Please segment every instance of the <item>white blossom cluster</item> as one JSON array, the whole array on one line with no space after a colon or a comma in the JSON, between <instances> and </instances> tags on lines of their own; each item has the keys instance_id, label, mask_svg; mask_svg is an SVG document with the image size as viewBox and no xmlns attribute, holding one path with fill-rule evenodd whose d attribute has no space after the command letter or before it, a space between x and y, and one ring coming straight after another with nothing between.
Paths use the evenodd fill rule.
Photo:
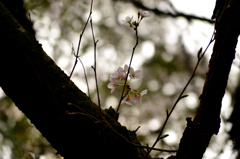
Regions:
<instances>
[{"instance_id":1,"label":"white blossom cluster","mask_svg":"<svg viewBox=\"0 0 240 159\"><path fill-rule=\"evenodd\" d=\"M138 20L136 21L132 21L133 17L134 16L130 17L128 16L124 18L126 19L121 21L123 21L123 23L131 25L129 26L134 29L135 30L136 30L140 23L143 18L151 16L149 15L151 14L147 11L144 11L140 9L138 12Z\"/></svg>"},{"instance_id":2,"label":"white blossom cluster","mask_svg":"<svg viewBox=\"0 0 240 159\"><path fill-rule=\"evenodd\" d=\"M110 83L108 84L108 88L111 89L111 93L113 93L117 87L122 85L123 86L125 85L126 93L124 96L125 98L123 99L121 104L125 103L125 104L129 105L133 105L133 103L140 102L141 104L142 100L142 96L146 94L147 94L147 90L143 90L142 92L138 92L137 90L131 88L130 83L131 80L134 79L138 79L142 78L142 72L139 70L134 71L134 70L131 66L130 69L129 69L128 65L125 65L124 68L120 67L112 74L110 76ZM127 79L127 76L128 68L129 70L129 75L130 80L126 82L126 86L125 84L126 79ZM133 99L132 97L133 95Z\"/></svg>"}]
</instances>

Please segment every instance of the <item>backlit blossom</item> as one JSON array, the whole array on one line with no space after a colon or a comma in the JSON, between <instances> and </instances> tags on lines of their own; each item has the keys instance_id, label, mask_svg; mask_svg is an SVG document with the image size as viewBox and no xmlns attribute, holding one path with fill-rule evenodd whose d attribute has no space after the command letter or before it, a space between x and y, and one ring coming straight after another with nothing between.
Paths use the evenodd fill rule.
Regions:
<instances>
[{"instance_id":1,"label":"backlit blossom","mask_svg":"<svg viewBox=\"0 0 240 159\"><path fill-rule=\"evenodd\" d=\"M128 76L132 79L141 79L142 77L142 72L139 70L134 71L134 70L131 66L130 71L130 75Z\"/></svg>"},{"instance_id":2,"label":"backlit blossom","mask_svg":"<svg viewBox=\"0 0 240 159\"><path fill-rule=\"evenodd\" d=\"M142 96L146 94L147 94L147 90L144 90L140 93L135 93L134 98L134 102L138 102L141 103L142 101Z\"/></svg>"},{"instance_id":3,"label":"backlit blossom","mask_svg":"<svg viewBox=\"0 0 240 159\"><path fill-rule=\"evenodd\" d=\"M133 18L133 16L131 17L128 16L124 18L126 19L121 21L124 23L131 23L131 22Z\"/></svg>"},{"instance_id":4,"label":"backlit blossom","mask_svg":"<svg viewBox=\"0 0 240 159\"><path fill-rule=\"evenodd\" d=\"M147 11L144 11L140 9L138 11L138 18L137 20L133 20L133 16L131 17L128 16L124 18L126 19L121 21L124 22L122 23L129 24L129 26L135 30L137 30L138 27L140 23L143 18L151 16L149 15L151 14Z\"/></svg>"},{"instance_id":5,"label":"backlit blossom","mask_svg":"<svg viewBox=\"0 0 240 159\"><path fill-rule=\"evenodd\" d=\"M122 78L119 74L118 72L114 72L114 73L110 75L110 80L109 78L110 82L118 82L122 80Z\"/></svg>"},{"instance_id":6,"label":"backlit blossom","mask_svg":"<svg viewBox=\"0 0 240 159\"><path fill-rule=\"evenodd\" d=\"M118 85L117 83L111 82L108 84L108 88L111 89L111 93L113 93Z\"/></svg>"},{"instance_id":7,"label":"backlit blossom","mask_svg":"<svg viewBox=\"0 0 240 159\"><path fill-rule=\"evenodd\" d=\"M151 14L147 11L144 11L140 9L139 8L138 15L142 17L140 18L149 17L150 15Z\"/></svg>"},{"instance_id":8,"label":"backlit blossom","mask_svg":"<svg viewBox=\"0 0 240 159\"><path fill-rule=\"evenodd\" d=\"M133 106L133 103L131 102L133 102L129 95L128 94L127 98L122 101L121 104L124 104L125 102L125 104Z\"/></svg>"},{"instance_id":9,"label":"backlit blossom","mask_svg":"<svg viewBox=\"0 0 240 159\"><path fill-rule=\"evenodd\" d=\"M125 65L124 68L120 67L112 74L111 74L109 79L110 83L107 85L110 90L111 88L111 93L113 93L117 87L121 86L125 86L125 97L122 101L121 104L133 105L133 103L139 102L141 103L143 94L144 95L147 94L147 90L145 90L140 93L136 90L131 88L130 82L134 79L138 79L142 78L142 72L139 70L134 71L134 70L131 66L130 69L129 69L128 65ZM126 81L127 74L129 76L130 80ZM128 68L129 70L129 74L128 73Z\"/></svg>"},{"instance_id":10,"label":"backlit blossom","mask_svg":"<svg viewBox=\"0 0 240 159\"><path fill-rule=\"evenodd\" d=\"M124 69L121 67L119 67L117 71L119 75L121 78L121 79L125 80L127 75L128 67L129 66L125 64Z\"/></svg>"}]
</instances>

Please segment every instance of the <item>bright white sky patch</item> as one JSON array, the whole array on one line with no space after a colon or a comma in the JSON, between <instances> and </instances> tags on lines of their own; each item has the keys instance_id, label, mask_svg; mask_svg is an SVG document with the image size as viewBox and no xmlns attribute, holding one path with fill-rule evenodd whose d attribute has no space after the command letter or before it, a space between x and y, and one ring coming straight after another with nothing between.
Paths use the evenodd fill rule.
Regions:
<instances>
[{"instance_id":1,"label":"bright white sky patch","mask_svg":"<svg viewBox=\"0 0 240 159\"><path fill-rule=\"evenodd\" d=\"M196 108L196 107L198 104L198 95L192 92L186 94L190 95L184 99L185 102L187 107L190 109L192 109Z\"/></svg>"},{"instance_id":2,"label":"bright white sky patch","mask_svg":"<svg viewBox=\"0 0 240 159\"><path fill-rule=\"evenodd\" d=\"M230 93L226 92L225 93L225 94L223 98L222 103L221 115L225 117L225 118L229 118L229 116L230 116L232 111L232 107L230 107L231 101L231 97Z\"/></svg>"},{"instance_id":3,"label":"bright white sky patch","mask_svg":"<svg viewBox=\"0 0 240 159\"><path fill-rule=\"evenodd\" d=\"M151 41L146 41L141 44L142 46L141 53L144 58L147 59L151 58L154 54L155 50L154 45Z\"/></svg>"},{"instance_id":4,"label":"bright white sky patch","mask_svg":"<svg viewBox=\"0 0 240 159\"><path fill-rule=\"evenodd\" d=\"M11 154L12 154L10 146L4 145L3 145L1 149L2 157L3 155L4 159L11 159Z\"/></svg>"},{"instance_id":5,"label":"bright white sky patch","mask_svg":"<svg viewBox=\"0 0 240 159\"><path fill-rule=\"evenodd\" d=\"M97 23L102 19L102 15L101 12L94 10L92 13L92 21L93 23Z\"/></svg>"},{"instance_id":6,"label":"bright white sky patch","mask_svg":"<svg viewBox=\"0 0 240 159\"><path fill-rule=\"evenodd\" d=\"M117 98L113 96L109 96L106 101L106 106L108 107L113 106L111 107L116 108L117 104L118 106L119 100L118 98L117 100Z\"/></svg>"},{"instance_id":7,"label":"bright white sky patch","mask_svg":"<svg viewBox=\"0 0 240 159\"><path fill-rule=\"evenodd\" d=\"M177 10L185 13L192 14L200 16L203 16L209 18L213 15L212 14L215 4L216 0L171 0L173 4L177 9Z\"/></svg>"},{"instance_id":8,"label":"bright white sky patch","mask_svg":"<svg viewBox=\"0 0 240 159\"><path fill-rule=\"evenodd\" d=\"M177 133L171 130L167 130L169 131L165 131L167 132L163 135L168 134L169 136L165 138L164 139L164 140L167 144L172 145L170 144L175 144L177 142L178 138L177 134L175 134Z\"/></svg>"},{"instance_id":9,"label":"bright white sky patch","mask_svg":"<svg viewBox=\"0 0 240 159\"><path fill-rule=\"evenodd\" d=\"M159 120L155 118L154 118L150 120L148 124L149 124L149 129L153 131L155 131L159 129L161 125L160 124Z\"/></svg>"},{"instance_id":10,"label":"bright white sky patch","mask_svg":"<svg viewBox=\"0 0 240 159\"><path fill-rule=\"evenodd\" d=\"M4 96L4 93L1 87L0 88L0 98Z\"/></svg>"},{"instance_id":11,"label":"bright white sky patch","mask_svg":"<svg viewBox=\"0 0 240 159\"><path fill-rule=\"evenodd\" d=\"M156 80L149 80L147 83L147 88L151 91L153 92L158 90L160 86L159 87L159 82Z\"/></svg>"},{"instance_id":12,"label":"bright white sky patch","mask_svg":"<svg viewBox=\"0 0 240 159\"><path fill-rule=\"evenodd\" d=\"M175 84L170 83L166 83L165 85L164 83L162 90L163 94L168 95L169 95L169 96L174 94L176 90L175 86L173 85Z\"/></svg>"}]
</instances>

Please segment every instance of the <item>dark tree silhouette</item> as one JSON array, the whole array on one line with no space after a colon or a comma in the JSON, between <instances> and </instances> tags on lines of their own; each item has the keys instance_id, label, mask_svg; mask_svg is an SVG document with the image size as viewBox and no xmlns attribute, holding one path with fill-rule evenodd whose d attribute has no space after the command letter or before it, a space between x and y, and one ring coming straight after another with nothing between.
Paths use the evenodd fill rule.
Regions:
<instances>
[{"instance_id":1,"label":"dark tree silhouette","mask_svg":"<svg viewBox=\"0 0 240 159\"><path fill-rule=\"evenodd\" d=\"M140 145L134 132L129 131L118 123L114 121L112 117L106 113L108 111L102 111L100 116L98 107L81 91L70 81L68 84L66 93L64 91L69 77L50 59L42 49L41 45L36 41L35 37L24 29L4 5L1 1L0 3L0 41L1 45L0 62L1 74L0 85L4 91L14 102L18 107L30 120L43 135L62 156L67 159L91 157L89 158L128 158L137 159L142 157L145 153L144 149L133 144Z\"/></svg>"},{"instance_id":2,"label":"dark tree silhouette","mask_svg":"<svg viewBox=\"0 0 240 159\"><path fill-rule=\"evenodd\" d=\"M236 0L233 0L222 2L222 0L218 0L217 3L213 18L217 17L216 18L215 29L216 29L215 38L215 42L212 55L209 63L209 67L206 78L202 94L200 96L200 101L195 118L192 121L188 118L187 126L183 134L183 136L180 142L179 149L177 153L177 158L182 159L201 159L208 145L213 134L217 135L220 127L220 120L221 104L225 91L227 85L228 77L233 60L235 57L235 49L237 44L238 38L240 31L240 2Z\"/></svg>"},{"instance_id":3,"label":"dark tree silhouette","mask_svg":"<svg viewBox=\"0 0 240 159\"><path fill-rule=\"evenodd\" d=\"M26 23L20 20L11 5L5 1L0 1L0 42L1 46L0 61L0 85L4 91L14 102L18 107L31 121L43 135L63 157L67 159L78 158L124 158L139 159L146 155L146 152L139 142L134 131L130 131L117 122L113 120L114 112L112 109L106 110L101 110L79 89L71 81L68 83L68 77L46 54L42 49L41 45L36 40L31 29L31 23ZM240 23L239 19L240 5L238 0L225 0L223 8L216 17L216 22L215 27L216 31L215 38L215 43L202 95L200 97L200 104L196 115L193 121L189 118L179 146L176 158L183 159L188 158L201 159L205 151L213 134L217 134L220 126L220 117L221 103L225 90L227 84L228 76L235 54L235 49L240 31Z\"/></svg>"}]
</instances>

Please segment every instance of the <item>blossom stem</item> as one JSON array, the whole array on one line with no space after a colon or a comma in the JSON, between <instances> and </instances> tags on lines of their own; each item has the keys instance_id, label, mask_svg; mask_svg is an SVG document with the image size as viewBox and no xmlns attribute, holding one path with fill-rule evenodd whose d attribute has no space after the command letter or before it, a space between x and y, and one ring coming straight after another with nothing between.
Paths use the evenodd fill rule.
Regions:
<instances>
[{"instance_id":1,"label":"blossom stem","mask_svg":"<svg viewBox=\"0 0 240 159\"><path fill-rule=\"evenodd\" d=\"M128 69L124 85L121 95L121 97L118 104L116 111L116 113L114 119L116 120L118 112L120 108L122 100L127 96L125 94L124 96L125 88L127 83L128 75L129 75L132 62L136 47L137 47L138 43L138 31L136 26L135 30L136 42L134 47L133 48L130 60Z\"/></svg>"},{"instance_id":2,"label":"blossom stem","mask_svg":"<svg viewBox=\"0 0 240 159\"><path fill-rule=\"evenodd\" d=\"M92 19L90 19L90 24L92 32L92 36L94 44L94 66L92 66L92 67L94 71L95 81L97 93L98 101L99 111L101 116L102 116L101 113L101 105L99 91L97 77L97 73L96 68L97 70L96 57L96 49L98 40L95 40L94 32L93 30Z\"/></svg>"}]
</instances>

